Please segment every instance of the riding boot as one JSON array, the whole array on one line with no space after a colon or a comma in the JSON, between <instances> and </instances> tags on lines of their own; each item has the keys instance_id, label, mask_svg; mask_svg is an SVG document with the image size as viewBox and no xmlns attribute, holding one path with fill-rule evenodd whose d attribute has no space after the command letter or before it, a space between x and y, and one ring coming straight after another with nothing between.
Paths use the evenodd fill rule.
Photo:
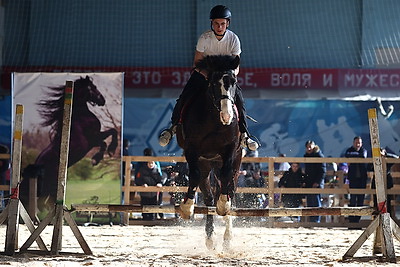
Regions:
<instances>
[{"instance_id":1,"label":"riding boot","mask_svg":"<svg viewBox=\"0 0 400 267\"><path fill-rule=\"evenodd\" d=\"M244 106L244 102L240 87L237 88L235 99L235 103L237 107L239 115L239 129L242 135L241 138L241 146L247 148L252 151L253 151L257 150L260 146L258 139L254 140L250 137L256 138L251 135L250 134L247 127L246 116L246 111Z\"/></svg>"},{"instance_id":2,"label":"riding boot","mask_svg":"<svg viewBox=\"0 0 400 267\"><path fill-rule=\"evenodd\" d=\"M169 144L173 136L175 135L176 131L176 125L177 124L173 125L169 128L162 131L159 136L159 142L160 146L164 147Z\"/></svg>"}]
</instances>

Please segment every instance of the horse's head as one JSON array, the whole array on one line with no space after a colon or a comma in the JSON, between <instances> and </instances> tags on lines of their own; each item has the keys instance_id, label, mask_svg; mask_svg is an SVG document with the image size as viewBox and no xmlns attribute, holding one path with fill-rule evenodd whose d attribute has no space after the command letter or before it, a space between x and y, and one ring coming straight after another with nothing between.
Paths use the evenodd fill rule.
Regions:
<instances>
[{"instance_id":1,"label":"horse's head","mask_svg":"<svg viewBox=\"0 0 400 267\"><path fill-rule=\"evenodd\" d=\"M233 119L234 115L234 110L235 96L237 88L237 79L234 71L239 65L240 60L238 56L235 57L231 56L209 56L204 59L207 67L209 84L208 92L211 96L213 100L215 107L219 110L220 114L220 120L223 125L230 125Z\"/></svg>"},{"instance_id":2,"label":"horse's head","mask_svg":"<svg viewBox=\"0 0 400 267\"><path fill-rule=\"evenodd\" d=\"M87 102L91 104L92 106L96 105L103 106L105 105L105 99L101 93L93 83L92 79L88 76L86 76L86 78L81 77L75 81L74 86L75 90L74 91L74 100Z\"/></svg>"}]
</instances>

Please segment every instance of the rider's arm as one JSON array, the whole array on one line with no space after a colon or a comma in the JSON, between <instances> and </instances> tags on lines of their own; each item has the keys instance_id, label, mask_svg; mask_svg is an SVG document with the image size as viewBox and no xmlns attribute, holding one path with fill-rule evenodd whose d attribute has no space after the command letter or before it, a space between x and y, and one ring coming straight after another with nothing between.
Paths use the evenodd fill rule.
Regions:
<instances>
[{"instance_id":1,"label":"rider's arm","mask_svg":"<svg viewBox=\"0 0 400 267\"><path fill-rule=\"evenodd\" d=\"M240 65L238 65L238 66L235 70L234 72L236 76L240 73L239 72ZM239 55L235 55L233 56L238 56L241 57Z\"/></svg>"},{"instance_id":2,"label":"rider's arm","mask_svg":"<svg viewBox=\"0 0 400 267\"><path fill-rule=\"evenodd\" d=\"M204 57L204 53L200 52L197 50L196 49L195 53L193 65L193 67L195 67L197 63L203 59ZM207 78L207 74L205 70L203 70L195 69L205 77Z\"/></svg>"},{"instance_id":3,"label":"rider's arm","mask_svg":"<svg viewBox=\"0 0 400 267\"><path fill-rule=\"evenodd\" d=\"M197 50L196 49L193 63L193 67L195 67L198 62L204 58L204 53L200 52Z\"/></svg>"}]
</instances>

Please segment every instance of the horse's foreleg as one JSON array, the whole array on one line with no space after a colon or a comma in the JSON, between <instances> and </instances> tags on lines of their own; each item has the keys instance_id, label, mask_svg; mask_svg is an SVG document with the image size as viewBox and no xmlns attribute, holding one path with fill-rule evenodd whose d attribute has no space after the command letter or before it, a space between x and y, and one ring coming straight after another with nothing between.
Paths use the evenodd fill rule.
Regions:
<instances>
[{"instance_id":1,"label":"horse's foreleg","mask_svg":"<svg viewBox=\"0 0 400 267\"><path fill-rule=\"evenodd\" d=\"M209 173L202 173L203 176L199 185L199 186L204 197L204 202L207 207L211 207L214 206L214 198L210 183L210 179L206 179ZM215 250L214 231L214 215L206 215L206 225L205 229L206 233L206 247L210 250Z\"/></svg>"},{"instance_id":2,"label":"horse's foreleg","mask_svg":"<svg viewBox=\"0 0 400 267\"><path fill-rule=\"evenodd\" d=\"M186 220L190 219L191 215L192 217L194 213L194 199L186 198L181 202L180 207L180 214L182 218L182 219L186 219Z\"/></svg>"},{"instance_id":3,"label":"horse's foreleg","mask_svg":"<svg viewBox=\"0 0 400 267\"><path fill-rule=\"evenodd\" d=\"M230 211L231 207L231 199L233 199L235 194L237 182L238 172L240 166L241 160L241 152L237 150L236 153L232 152L234 156L233 158L229 157L225 157L223 161L223 165L221 169L221 194L217 202L217 213L222 216L225 216Z\"/></svg>"},{"instance_id":4,"label":"horse's foreleg","mask_svg":"<svg viewBox=\"0 0 400 267\"><path fill-rule=\"evenodd\" d=\"M221 193L217 202L216 207L217 214L221 216L225 216L230 211L231 207L231 201L233 194L233 190L231 189L233 182L233 178L232 180L233 174L231 166L230 168L224 161L224 165L221 169Z\"/></svg>"},{"instance_id":5,"label":"horse's foreleg","mask_svg":"<svg viewBox=\"0 0 400 267\"><path fill-rule=\"evenodd\" d=\"M215 250L214 231L214 215L206 215L206 245L207 249L211 250Z\"/></svg>"},{"instance_id":6,"label":"horse's foreleg","mask_svg":"<svg viewBox=\"0 0 400 267\"><path fill-rule=\"evenodd\" d=\"M219 198L216 205L216 211L218 215L223 216L227 215L231 208L231 198L226 194L221 194L219 197Z\"/></svg>"},{"instance_id":7,"label":"horse's foreleg","mask_svg":"<svg viewBox=\"0 0 400 267\"><path fill-rule=\"evenodd\" d=\"M100 148L99 152L96 153L92 158L91 162L93 166L96 166L104 157L104 153L106 149L107 145L105 142L102 142L100 146Z\"/></svg>"},{"instance_id":8,"label":"horse's foreleg","mask_svg":"<svg viewBox=\"0 0 400 267\"><path fill-rule=\"evenodd\" d=\"M104 132L104 133L107 137L111 135L112 137L111 143L109 145L107 149L107 152L110 157L112 157L115 153L115 151L118 145L118 133L116 129L112 128ZM105 136L104 140L106 138Z\"/></svg>"},{"instance_id":9,"label":"horse's foreleg","mask_svg":"<svg viewBox=\"0 0 400 267\"><path fill-rule=\"evenodd\" d=\"M230 250L230 246L233 235L232 231L233 227L232 221L232 217L228 215L226 215L225 217L224 215L225 225L226 227L224 235L223 248L225 251L229 251Z\"/></svg>"},{"instance_id":10,"label":"horse's foreleg","mask_svg":"<svg viewBox=\"0 0 400 267\"><path fill-rule=\"evenodd\" d=\"M103 153L104 153L106 149L109 156L112 157L115 153L115 151L118 145L118 133L116 129L112 128L105 131L99 133L98 140L102 142L108 138L110 135L112 138L110 144L104 148Z\"/></svg>"},{"instance_id":11,"label":"horse's foreleg","mask_svg":"<svg viewBox=\"0 0 400 267\"><path fill-rule=\"evenodd\" d=\"M200 182L200 170L197 162L198 158L194 156L190 157L190 153L187 152L186 157L187 163L188 161L189 171L189 184L185 199L183 201L180 206L181 212L181 217L184 219L189 219L194 213L194 198L198 187Z\"/></svg>"}]
</instances>

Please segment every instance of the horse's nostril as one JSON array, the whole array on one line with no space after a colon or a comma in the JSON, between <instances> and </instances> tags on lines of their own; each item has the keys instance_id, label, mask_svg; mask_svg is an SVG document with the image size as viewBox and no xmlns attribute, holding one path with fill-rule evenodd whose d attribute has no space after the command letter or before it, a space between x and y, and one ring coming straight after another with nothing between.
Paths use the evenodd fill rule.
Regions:
<instances>
[{"instance_id":1,"label":"horse's nostril","mask_svg":"<svg viewBox=\"0 0 400 267\"><path fill-rule=\"evenodd\" d=\"M232 121L232 115L231 117L229 113L221 112L220 113L220 119L222 124L225 125L229 125Z\"/></svg>"}]
</instances>

